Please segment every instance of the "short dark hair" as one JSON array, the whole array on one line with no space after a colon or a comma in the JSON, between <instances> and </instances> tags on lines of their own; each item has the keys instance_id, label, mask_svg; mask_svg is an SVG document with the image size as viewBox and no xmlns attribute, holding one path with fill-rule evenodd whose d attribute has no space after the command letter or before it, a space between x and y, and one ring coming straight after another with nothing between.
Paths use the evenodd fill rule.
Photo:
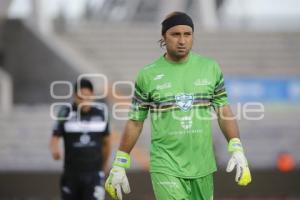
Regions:
<instances>
[{"instance_id":1,"label":"short dark hair","mask_svg":"<svg viewBox=\"0 0 300 200\"><path fill-rule=\"evenodd\" d=\"M82 78L84 79L80 79L80 81L76 81L76 83L74 85L74 92L77 93L79 89L86 88L93 92L93 88L94 90L92 82L90 80L86 79ZM79 83L79 87L78 85Z\"/></svg>"}]
</instances>

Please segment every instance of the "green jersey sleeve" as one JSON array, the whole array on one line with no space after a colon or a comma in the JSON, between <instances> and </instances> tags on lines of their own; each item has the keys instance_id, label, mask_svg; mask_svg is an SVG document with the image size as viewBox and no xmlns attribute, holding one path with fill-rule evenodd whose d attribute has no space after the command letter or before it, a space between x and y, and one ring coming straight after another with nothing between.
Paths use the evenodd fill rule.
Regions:
<instances>
[{"instance_id":1,"label":"green jersey sleeve","mask_svg":"<svg viewBox=\"0 0 300 200\"><path fill-rule=\"evenodd\" d=\"M224 81L223 74L218 64L215 65L216 78L216 82L213 94L212 104L214 108L220 107L224 106L228 104L228 100L226 91Z\"/></svg>"},{"instance_id":2,"label":"green jersey sleeve","mask_svg":"<svg viewBox=\"0 0 300 200\"><path fill-rule=\"evenodd\" d=\"M137 77L135 84L134 94L132 100L128 116L130 120L144 121L147 117L149 109L150 101L149 94L146 89L146 84L145 77L143 77L143 73L141 72L140 72Z\"/></svg>"}]
</instances>

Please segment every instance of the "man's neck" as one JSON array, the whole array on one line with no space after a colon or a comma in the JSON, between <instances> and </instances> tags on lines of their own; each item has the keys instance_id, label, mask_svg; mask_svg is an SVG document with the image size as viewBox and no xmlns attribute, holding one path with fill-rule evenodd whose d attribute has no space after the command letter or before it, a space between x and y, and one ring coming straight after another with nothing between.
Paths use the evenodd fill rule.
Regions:
<instances>
[{"instance_id":1,"label":"man's neck","mask_svg":"<svg viewBox=\"0 0 300 200\"><path fill-rule=\"evenodd\" d=\"M170 54L166 53L164 56L166 59L172 62L179 63L185 62L188 58L188 53L186 56L178 58L178 57L171 56Z\"/></svg>"}]
</instances>

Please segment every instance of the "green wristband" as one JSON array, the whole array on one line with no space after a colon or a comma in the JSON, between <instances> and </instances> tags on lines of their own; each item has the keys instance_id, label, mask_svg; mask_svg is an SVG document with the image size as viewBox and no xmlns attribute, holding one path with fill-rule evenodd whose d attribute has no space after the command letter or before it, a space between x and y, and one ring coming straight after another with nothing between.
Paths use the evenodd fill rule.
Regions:
<instances>
[{"instance_id":1,"label":"green wristband","mask_svg":"<svg viewBox=\"0 0 300 200\"><path fill-rule=\"evenodd\" d=\"M124 168L130 168L131 163L131 159L129 154L125 152L121 151L117 151L115 161L114 159L113 166L118 166Z\"/></svg>"},{"instance_id":2,"label":"green wristband","mask_svg":"<svg viewBox=\"0 0 300 200\"><path fill-rule=\"evenodd\" d=\"M234 152L238 151L243 152L243 148L241 142L239 138L234 138L230 139L230 140L228 144L228 151L230 152Z\"/></svg>"}]
</instances>

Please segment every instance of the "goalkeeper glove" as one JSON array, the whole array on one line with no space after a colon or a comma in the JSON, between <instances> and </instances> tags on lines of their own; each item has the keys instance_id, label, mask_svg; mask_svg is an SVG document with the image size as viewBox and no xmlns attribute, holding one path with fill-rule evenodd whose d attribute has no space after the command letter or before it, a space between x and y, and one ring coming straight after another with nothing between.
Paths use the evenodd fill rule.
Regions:
<instances>
[{"instance_id":1,"label":"goalkeeper glove","mask_svg":"<svg viewBox=\"0 0 300 200\"><path fill-rule=\"evenodd\" d=\"M236 175L235 180L240 186L244 186L248 185L251 181L251 176L247 160L244 154L243 148L241 142L239 138L232 138L229 142L228 147L228 151L232 153L231 159L229 160L226 171L229 172L233 171L236 165Z\"/></svg>"},{"instance_id":2,"label":"goalkeeper glove","mask_svg":"<svg viewBox=\"0 0 300 200\"><path fill-rule=\"evenodd\" d=\"M125 169L129 168L130 166L130 162L131 162L129 154L125 152L119 151L117 151L116 157L114 163L113 161L113 166L107 179L105 183L105 189L110 196L111 196L113 200L122 200L122 193L121 188L125 194L131 193L130 192L130 188L128 180L126 174Z\"/></svg>"}]
</instances>

